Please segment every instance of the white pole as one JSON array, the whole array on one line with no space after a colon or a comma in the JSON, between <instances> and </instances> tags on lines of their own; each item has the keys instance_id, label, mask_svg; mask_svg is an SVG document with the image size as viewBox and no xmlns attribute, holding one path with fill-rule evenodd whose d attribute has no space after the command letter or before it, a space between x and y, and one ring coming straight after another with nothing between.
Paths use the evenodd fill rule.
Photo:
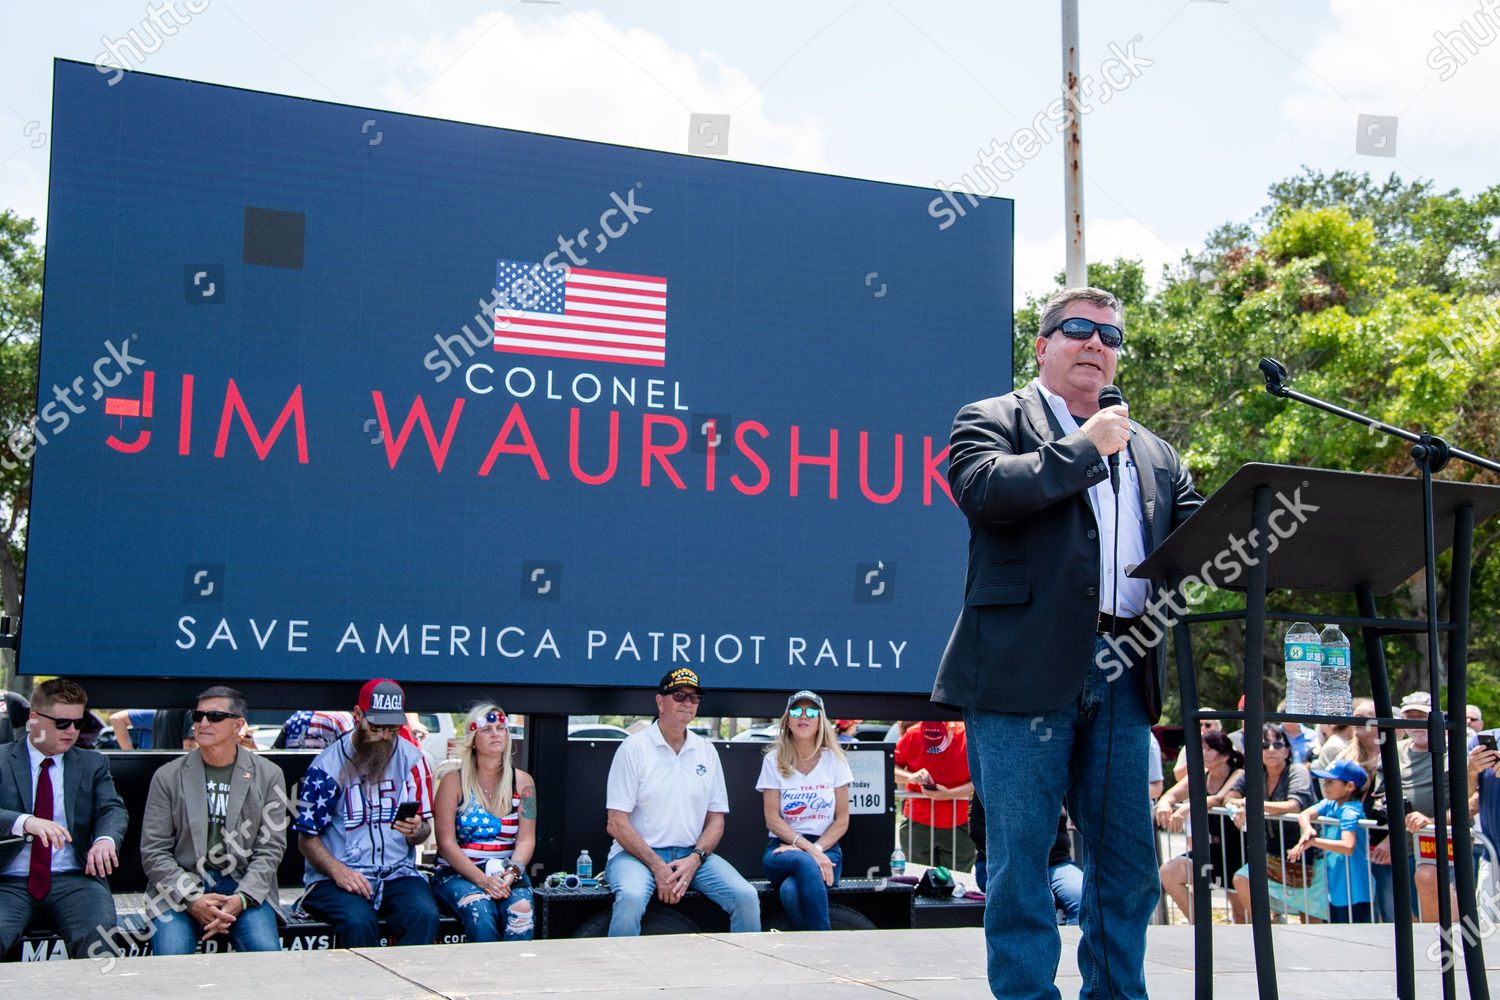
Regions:
<instances>
[{"instance_id":1,"label":"white pole","mask_svg":"<svg viewBox=\"0 0 1500 1000\"><path fill-rule=\"evenodd\" d=\"M1064 102L1068 112L1064 154L1065 184L1066 286L1080 287L1088 284L1085 248L1080 98L1079 93L1080 73L1078 0L1062 0L1062 45Z\"/></svg>"}]
</instances>

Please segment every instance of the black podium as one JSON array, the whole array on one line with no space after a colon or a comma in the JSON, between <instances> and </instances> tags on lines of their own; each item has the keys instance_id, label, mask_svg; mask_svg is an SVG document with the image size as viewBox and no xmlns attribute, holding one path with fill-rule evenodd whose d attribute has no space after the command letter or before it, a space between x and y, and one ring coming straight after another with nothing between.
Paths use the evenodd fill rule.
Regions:
<instances>
[{"instance_id":1,"label":"black podium","mask_svg":"<svg viewBox=\"0 0 1500 1000\"><path fill-rule=\"evenodd\" d=\"M1467 731L1465 725L1470 586L1473 527L1500 510L1500 487L1432 480L1429 502L1421 479L1248 463L1129 575L1164 583L1170 596L1190 580L1247 594L1244 610L1210 614L1163 611L1173 635L1187 748L1191 822L1194 830L1209 830L1201 741L1193 738L1202 719L1242 719L1246 736L1246 856L1249 860L1254 949L1260 998L1276 1000L1278 994L1267 889L1264 766L1255 745L1265 721L1377 726L1388 731L1405 721L1394 718L1383 643L1391 635L1423 636L1435 655L1441 633L1448 637L1447 703L1441 701L1437 655L1430 656L1431 738L1438 836L1439 922L1442 933L1444 996L1454 997L1453 922L1448 886L1456 883L1463 924L1478 928L1469 823L1453 824L1452 880L1442 816L1448 801L1467 817ZM1263 702L1265 622L1310 619L1361 630L1376 713L1372 719L1266 713ZM1244 711L1199 711L1189 626L1195 622L1245 621ZM1431 589L1427 621L1378 618L1374 599L1390 593L1450 546L1454 548L1448 621L1438 621ZM1210 1000L1213 984L1209 841L1200 835L1192 847L1196 998ZM1397 960L1396 995L1403 1000L1416 1000L1410 883L1396 876L1394 938ZM1266 593L1272 588L1355 594L1357 616L1266 612ZM1402 795L1387 795L1393 872L1406 871L1408 849ZM1464 963L1471 998L1489 998L1482 953L1477 934L1463 934ZM1380 762L1387 790L1402 788L1395 739L1384 739ZM1431 503L1433 534L1424 539L1424 509Z\"/></svg>"}]
</instances>

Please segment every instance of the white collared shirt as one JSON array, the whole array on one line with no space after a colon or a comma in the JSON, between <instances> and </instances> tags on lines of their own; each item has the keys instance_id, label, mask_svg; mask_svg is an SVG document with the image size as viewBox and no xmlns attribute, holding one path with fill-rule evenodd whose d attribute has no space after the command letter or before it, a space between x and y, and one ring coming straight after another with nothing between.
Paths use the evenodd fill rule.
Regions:
<instances>
[{"instance_id":1,"label":"white collared shirt","mask_svg":"<svg viewBox=\"0 0 1500 1000\"><path fill-rule=\"evenodd\" d=\"M48 772L53 792L52 801L53 821L71 829L67 820L66 804L64 800L63 755L48 757L40 752L30 740L26 740L34 803L43 759L50 759L54 763ZM26 844L0 875L25 878L29 875L31 844ZM53 850L51 868L53 872L73 871L79 869L78 854L75 850ZM17 818L10 833L18 836L24 833L24 824L33 814L22 814Z\"/></svg>"},{"instance_id":2,"label":"white collared shirt","mask_svg":"<svg viewBox=\"0 0 1500 1000\"><path fill-rule=\"evenodd\" d=\"M729 802L719 754L711 742L688 730L681 752L672 750L656 722L624 740L614 755L607 782L606 809L629 813L631 825L651 848L690 847L697 843L709 812L729 813ZM624 849L617 841L611 845L610 859Z\"/></svg>"},{"instance_id":3,"label":"white collared shirt","mask_svg":"<svg viewBox=\"0 0 1500 1000\"><path fill-rule=\"evenodd\" d=\"M1135 617L1144 614L1150 591L1149 581L1127 577L1122 569L1141 563L1147 557L1142 498L1138 471L1128 449L1120 454L1120 535L1119 544L1120 588L1118 606L1114 602L1115 567L1114 562L1114 525L1116 497L1107 478L1089 488L1088 493L1099 528L1098 535L1100 558L1099 611L1123 617ZM1077 432L1082 426L1068 410L1065 399L1051 392L1038 378L1035 383L1060 423L1066 435Z\"/></svg>"}]
</instances>

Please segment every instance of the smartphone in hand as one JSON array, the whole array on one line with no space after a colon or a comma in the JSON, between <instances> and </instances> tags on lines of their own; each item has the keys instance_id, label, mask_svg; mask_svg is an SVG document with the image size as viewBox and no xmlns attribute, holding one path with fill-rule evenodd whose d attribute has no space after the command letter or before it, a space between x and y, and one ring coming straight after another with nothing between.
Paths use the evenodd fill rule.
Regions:
<instances>
[{"instance_id":1,"label":"smartphone in hand","mask_svg":"<svg viewBox=\"0 0 1500 1000\"><path fill-rule=\"evenodd\" d=\"M410 820L417 815L419 807L419 803L415 801L402 802L397 808L394 817L394 822L405 822Z\"/></svg>"},{"instance_id":2,"label":"smartphone in hand","mask_svg":"<svg viewBox=\"0 0 1500 1000\"><path fill-rule=\"evenodd\" d=\"M1497 751L1497 741L1496 736L1492 733L1484 732L1477 735L1477 739L1478 745L1486 749L1493 751Z\"/></svg>"}]
</instances>

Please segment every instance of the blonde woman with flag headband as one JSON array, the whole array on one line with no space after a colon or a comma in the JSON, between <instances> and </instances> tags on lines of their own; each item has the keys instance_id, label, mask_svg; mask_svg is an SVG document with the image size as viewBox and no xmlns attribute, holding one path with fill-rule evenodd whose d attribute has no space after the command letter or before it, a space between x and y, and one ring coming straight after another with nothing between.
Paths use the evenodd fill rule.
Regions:
<instances>
[{"instance_id":1,"label":"blonde woman with flag headband","mask_svg":"<svg viewBox=\"0 0 1500 1000\"><path fill-rule=\"evenodd\" d=\"M807 689L791 695L779 724L777 738L767 752L756 787L763 793L765 819L771 838L764 852L765 870L795 930L830 930L828 887L837 884L841 870L842 852L838 842L849 826L849 788L853 775L820 696Z\"/></svg>"},{"instance_id":2,"label":"blonde woman with flag headband","mask_svg":"<svg viewBox=\"0 0 1500 1000\"><path fill-rule=\"evenodd\" d=\"M534 932L534 912L531 886L525 870L535 848L536 797L531 775L513 768L506 713L494 704L482 704L470 710L461 729L460 767L442 777L435 795L434 816L440 859L432 888L441 905L460 919L468 941L530 940Z\"/></svg>"}]
</instances>

